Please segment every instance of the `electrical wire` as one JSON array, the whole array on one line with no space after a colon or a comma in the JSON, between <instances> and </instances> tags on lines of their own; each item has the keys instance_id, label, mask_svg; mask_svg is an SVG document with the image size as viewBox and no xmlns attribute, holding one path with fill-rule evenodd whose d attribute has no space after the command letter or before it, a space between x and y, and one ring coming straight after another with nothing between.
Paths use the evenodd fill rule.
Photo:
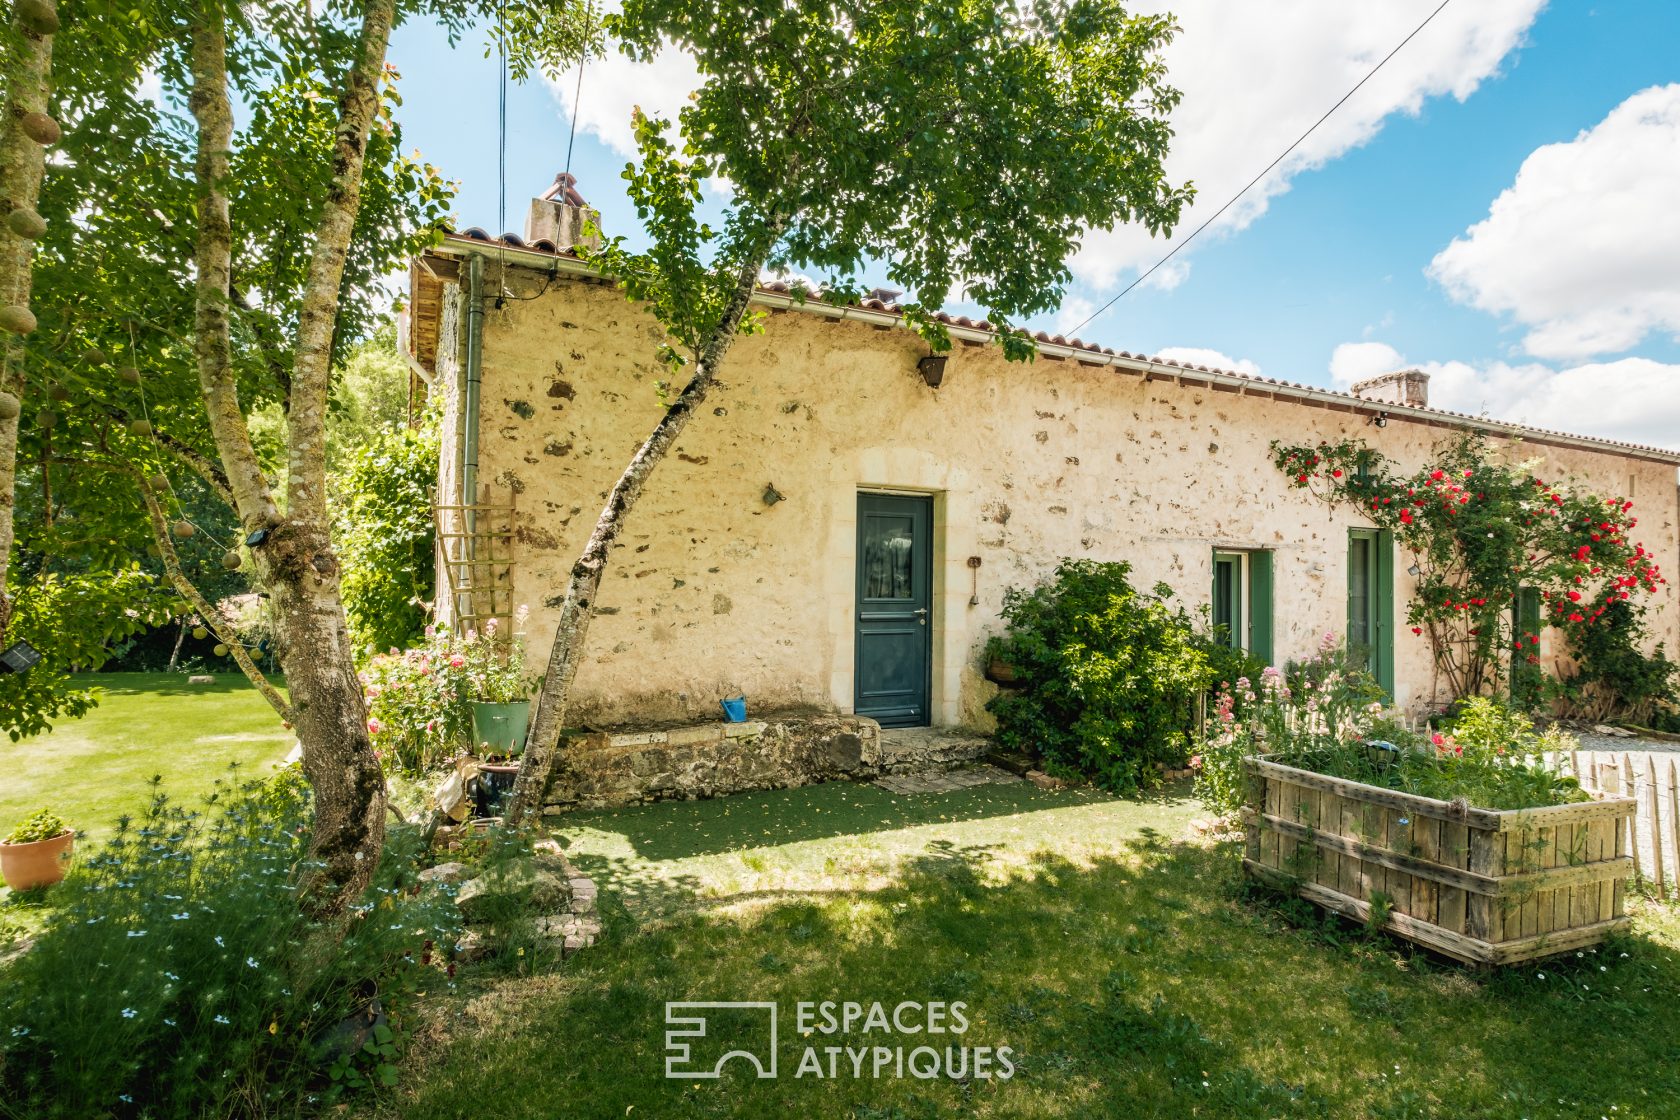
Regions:
<instances>
[{"instance_id":1,"label":"electrical wire","mask_svg":"<svg viewBox=\"0 0 1680 1120\"><path fill-rule=\"evenodd\" d=\"M1213 214L1163 256L1106 303L1070 330L1064 334L1071 337L1106 312L1203 232L1227 210L1264 178L1309 137L1447 7L1451 0L1443 0L1436 8L1302 134Z\"/></svg>"}]
</instances>

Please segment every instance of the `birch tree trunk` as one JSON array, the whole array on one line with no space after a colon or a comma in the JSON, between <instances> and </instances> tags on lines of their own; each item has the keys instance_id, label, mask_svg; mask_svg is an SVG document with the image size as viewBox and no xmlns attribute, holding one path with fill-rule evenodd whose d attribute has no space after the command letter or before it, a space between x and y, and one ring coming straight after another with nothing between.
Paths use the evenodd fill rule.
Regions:
<instances>
[{"instance_id":1,"label":"birch tree trunk","mask_svg":"<svg viewBox=\"0 0 1680 1120\"><path fill-rule=\"evenodd\" d=\"M697 357L696 372L637 451L613 487L582 552L572 568L538 703L533 716L513 795L505 812L506 823L518 826L527 816L539 816L557 759L558 743L588 630L595 613L597 595L612 547L651 475L706 399L718 370L736 338L769 251L785 226L783 218L771 221L763 246L738 268L733 293Z\"/></svg>"},{"instance_id":2,"label":"birch tree trunk","mask_svg":"<svg viewBox=\"0 0 1680 1120\"><path fill-rule=\"evenodd\" d=\"M33 244L2 223L14 210L37 208L45 161L45 148L23 132L22 119L27 113L46 113L50 83L52 36L32 30L19 22L15 29L20 46L15 70L6 78L4 118L0 123L0 306L28 306L31 298ZM5 646L12 606L7 590L10 554L14 544L16 459L20 416L0 417L0 647ZM23 398L23 345L20 337L0 331L0 393ZM55 0L45 0L45 7L56 18Z\"/></svg>"},{"instance_id":3,"label":"birch tree trunk","mask_svg":"<svg viewBox=\"0 0 1680 1120\"><path fill-rule=\"evenodd\" d=\"M359 205L368 136L378 107L378 89L394 15L395 0L368 0L356 52L340 97L331 186L322 207L300 312L287 413L289 486L283 515L263 474L236 394L229 329L232 239L226 186L233 124L227 90L225 27L218 0L208 0L194 29L192 110L199 126L196 356L207 413L242 526L265 535L252 549L260 581L270 594L307 779L314 793L315 816L310 853L321 869L309 882L305 903L322 914L339 909L370 882L383 845L386 802L384 777L368 733L363 690L355 672L340 593L340 567L331 545L325 481L325 427L333 334L346 256Z\"/></svg>"}]
</instances>

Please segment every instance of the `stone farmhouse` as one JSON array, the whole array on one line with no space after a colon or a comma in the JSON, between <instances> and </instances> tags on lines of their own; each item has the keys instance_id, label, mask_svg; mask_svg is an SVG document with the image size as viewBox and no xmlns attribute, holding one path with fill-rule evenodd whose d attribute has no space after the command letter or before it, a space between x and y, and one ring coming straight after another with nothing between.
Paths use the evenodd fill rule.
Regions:
<instances>
[{"instance_id":1,"label":"stone farmhouse","mask_svg":"<svg viewBox=\"0 0 1680 1120\"><path fill-rule=\"evenodd\" d=\"M1644 538L1666 570L1678 570L1676 452L1443 412L1428 405L1428 375L1403 370L1339 391L1161 360L1040 333L1036 362L1006 363L984 323L946 318L955 344L946 361L933 360L883 291L853 307L798 301L785 285L769 283L756 294L766 330L738 340L720 385L641 498L608 573L577 688L574 722L604 728L717 719L719 699L745 694L753 711L815 711L893 726L986 727L990 684L979 657L1008 586L1033 584L1065 556L1130 561L1139 587L1167 582L1192 611L1206 604L1242 646L1276 663L1312 652L1326 632L1347 633L1371 650L1373 668L1401 706L1428 702L1435 682L1427 644L1399 625L1412 582L1389 534L1289 487L1269 461L1269 442L1360 437L1408 467L1463 428L1478 429L1541 472L1635 500ZM584 205L564 176L549 196L533 200L525 236L454 233L413 263L404 341L414 372L442 402L438 615L467 623L529 606L534 664L543 658L567 575L614 479L660 415L657 325L575 253ZM1680 605L1665 585L1649 617L1655 638L1680 649Z\"/></svg>"}]
</instances>

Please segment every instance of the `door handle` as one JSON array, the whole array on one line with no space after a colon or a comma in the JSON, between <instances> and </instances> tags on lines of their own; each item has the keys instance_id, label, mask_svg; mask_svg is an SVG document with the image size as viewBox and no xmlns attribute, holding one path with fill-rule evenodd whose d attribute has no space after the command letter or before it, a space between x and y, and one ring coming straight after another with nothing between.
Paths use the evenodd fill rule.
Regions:
<instances>
[{"instance_id":1,"label":"door handle","mask_svg":"<svg viewBox=\"0 0 1680 1120\"><path fill-rule=\"evenodd\" d=\"M912 612L917 616L918 624L925 626L927 623L927 616L929 612L927 608L918 608Z\"/></svg>"}]
</instances>

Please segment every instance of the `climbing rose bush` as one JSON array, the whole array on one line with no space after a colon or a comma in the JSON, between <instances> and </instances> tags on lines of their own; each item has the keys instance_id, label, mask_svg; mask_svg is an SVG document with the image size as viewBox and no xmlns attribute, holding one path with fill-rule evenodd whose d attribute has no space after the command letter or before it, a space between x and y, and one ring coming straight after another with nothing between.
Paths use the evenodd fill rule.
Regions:
<instances>
[{"instance_id":1,"label":"climbing rose bush","mask_svg":"<svg viewBox=\"0 0 1680 1120\"><path fill-rule=\"evenodd\" d=\"M1589 629L1605 625L1608 609L1652 592L1668 581L1638 535L1633 502L1624 497L1599 495L1535 475L1526 464L1504 462L1493 454L1480 434L1468 433L1434 452L1429 462L1408 474L1358 439L1299 447L1272 442L1273 464L1293 482L1331 504L1357 507L1374 525L1390 530L1418 570L1415 593L1407 607L1406 624L1414 635L1429 642L1437 668L1456 698L1499 689L1508 659L1538 665L1539 630L1515 628L1511 608L1522 588L1535 588L1541 596L1541 627L1554 627L1576 649Z\"/></svg>"}]
</instances>

